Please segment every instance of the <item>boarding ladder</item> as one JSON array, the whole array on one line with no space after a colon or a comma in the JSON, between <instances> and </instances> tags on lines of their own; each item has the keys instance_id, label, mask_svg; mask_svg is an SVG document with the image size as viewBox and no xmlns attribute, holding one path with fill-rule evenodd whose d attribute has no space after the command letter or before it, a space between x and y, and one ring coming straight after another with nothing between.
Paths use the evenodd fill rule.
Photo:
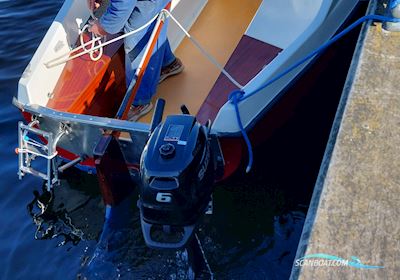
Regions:
<instances>
[{"instance_id":1,"label":"boarding ladder","mask_svg":"<svg viewBox=\"0 0 400 280\"><path fill-rule=\"evenodd\" d=\"M43 130L36 128L39 124L39 120L34 120L27 125L25 125L21 120L18 124L18 141L19 145L16 151L19 157L19 172L18 170L19 179L22 179L25 174L31 174L46 181L47 190L50 191L54 185L59 183L58 175L57 154L56 146L58 142L64 135L68 134L68 130L64 127L60 127L59 132L55 135L51 132L47 132ZM46 165L44 173L37 168L44 165L37 164L37 166L33 167L33 162L39 158L45 159Z\"/></svg>"}]
</instances>

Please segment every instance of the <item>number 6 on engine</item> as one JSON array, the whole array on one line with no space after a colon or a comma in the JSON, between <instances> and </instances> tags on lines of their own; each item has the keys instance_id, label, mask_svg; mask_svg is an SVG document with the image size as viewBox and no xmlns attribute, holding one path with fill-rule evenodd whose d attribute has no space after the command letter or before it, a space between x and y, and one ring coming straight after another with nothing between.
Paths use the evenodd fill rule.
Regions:
<instances>
[{"instance_id":1,"label":"number 6 on engine","mask_svg":"<svg viewBox=\"0 0 400 280\"><path fill-rule=\"evenodd\" d=\"M156 201L164 203L171 203L172 199L172 194L170 193L165 193L159 192L156 197Z\"/></svg>"}]
</instances>

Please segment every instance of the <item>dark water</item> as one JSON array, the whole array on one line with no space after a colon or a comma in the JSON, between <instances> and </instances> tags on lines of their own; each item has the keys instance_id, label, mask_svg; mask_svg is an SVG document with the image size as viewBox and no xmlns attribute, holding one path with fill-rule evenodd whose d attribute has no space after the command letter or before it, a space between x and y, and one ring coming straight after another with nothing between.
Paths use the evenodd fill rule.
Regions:
<instances>
[{"instance_id":1,"label":"dark water","mask_svg":"<svg viewBox=\"0 0 400 280\"><path fill-rule=\"evenodd\" d=\"M63 1L7 1L0 1L0 146L0 225L0 279L76 279L81 273L85 274L88 261L95 255L98 261L97 272L91 274L93 279L184 279L191 276L187 264L187 255L184 251L165 253L147 249L143 243L136 217L132 219L132 227L121 238L114 248L107 248L106 252L94 249L103 224L103 208L95 177L75 172L68 177L57 190L53 202L43 215L33 193L42 191L41 181L29 176L20 182L17 177L17 158L14 152L17 142L17 122L21 119L20 114L11 104L12 97L16 95L18 79L29 61ZM255 166L249 176L239 172L226 182L218 187L214 196L214 215L205 218L199 236L211 267L218 279L288 279L314 184L350 60L356 35L335 47L332 55L339 56L328 69L324 69L319 79L297 106L290 119L265 142L255 150Z\"/></svg>"}]
</instances>

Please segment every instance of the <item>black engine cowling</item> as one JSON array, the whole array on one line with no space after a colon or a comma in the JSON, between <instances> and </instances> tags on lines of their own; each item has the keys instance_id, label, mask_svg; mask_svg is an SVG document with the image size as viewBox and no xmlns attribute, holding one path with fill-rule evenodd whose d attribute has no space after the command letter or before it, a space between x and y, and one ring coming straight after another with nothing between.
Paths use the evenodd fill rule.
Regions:
<instances>
[{"instance_id":1,"label":"black engine cowling","mask_svg":"<svg viewBox=\"0 0 400 280\"><path fill-rule=\"evenodd\" d=\"M142 154L140 169L142 183L140 189L140 197L138 203L140 210L143 235L148 246L160 248L178 248L184 246L192 234L197 222L208 206L216 177L217 163L215 159L216 153L207 127L198 123L195 117L188 115L175 115L169 117L154 130ZM159 226L167 232L180 227L180 237L178 241L168 242L156 241L152 236L152 228Z\"/></svg>"}]
</instances>

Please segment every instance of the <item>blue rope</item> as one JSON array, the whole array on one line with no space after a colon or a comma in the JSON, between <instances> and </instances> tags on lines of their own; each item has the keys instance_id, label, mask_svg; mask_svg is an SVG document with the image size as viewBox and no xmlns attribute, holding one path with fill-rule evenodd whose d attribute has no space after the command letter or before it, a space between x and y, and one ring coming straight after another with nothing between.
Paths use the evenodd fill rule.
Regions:
<instances>
[{"instance_id":1,"label":"blue rope","mask_svg":"<svg viewBox=\"0 0 400 280\"><path fill-rule=\"evenodd\" d=\"M248 149L249 159L248 165L246 169L246 173L249 173L251 169L253 161L253 153L251 143L242 123L240 113L238 106L239 100L243 97L244 93L242 90L236 90L232 92L231 92L229 96L229 99L233 104L235 108L236 115L238 124L241 132L246 143Z\"/></svg>"},{"instance_id":2,"label":"blue rope","mask_svg":"<svg viewBox=\"0 0 400 280\"><path fill-rule=\"evenodd\" d=\"M265 83L256 89L246 94L243 90L236 90L230 93L228 100L232 102L235 108L237 122L248 149L249 157L248 164L246 170L247 174L251 170L253 161L253 153L251 143L241 121L240 112L238 107L238 103L254 95L267 87L283 77L298 67L318 54L322 52L334 43L346 35L356 27L362 23L371 20L383 22L400 22L400 19L377 15L367 15L362 17L334 36L329 40L316 49L311 52L307 55L293 64L273 78L269 80Z\"/></svg>"}]
</instances>

